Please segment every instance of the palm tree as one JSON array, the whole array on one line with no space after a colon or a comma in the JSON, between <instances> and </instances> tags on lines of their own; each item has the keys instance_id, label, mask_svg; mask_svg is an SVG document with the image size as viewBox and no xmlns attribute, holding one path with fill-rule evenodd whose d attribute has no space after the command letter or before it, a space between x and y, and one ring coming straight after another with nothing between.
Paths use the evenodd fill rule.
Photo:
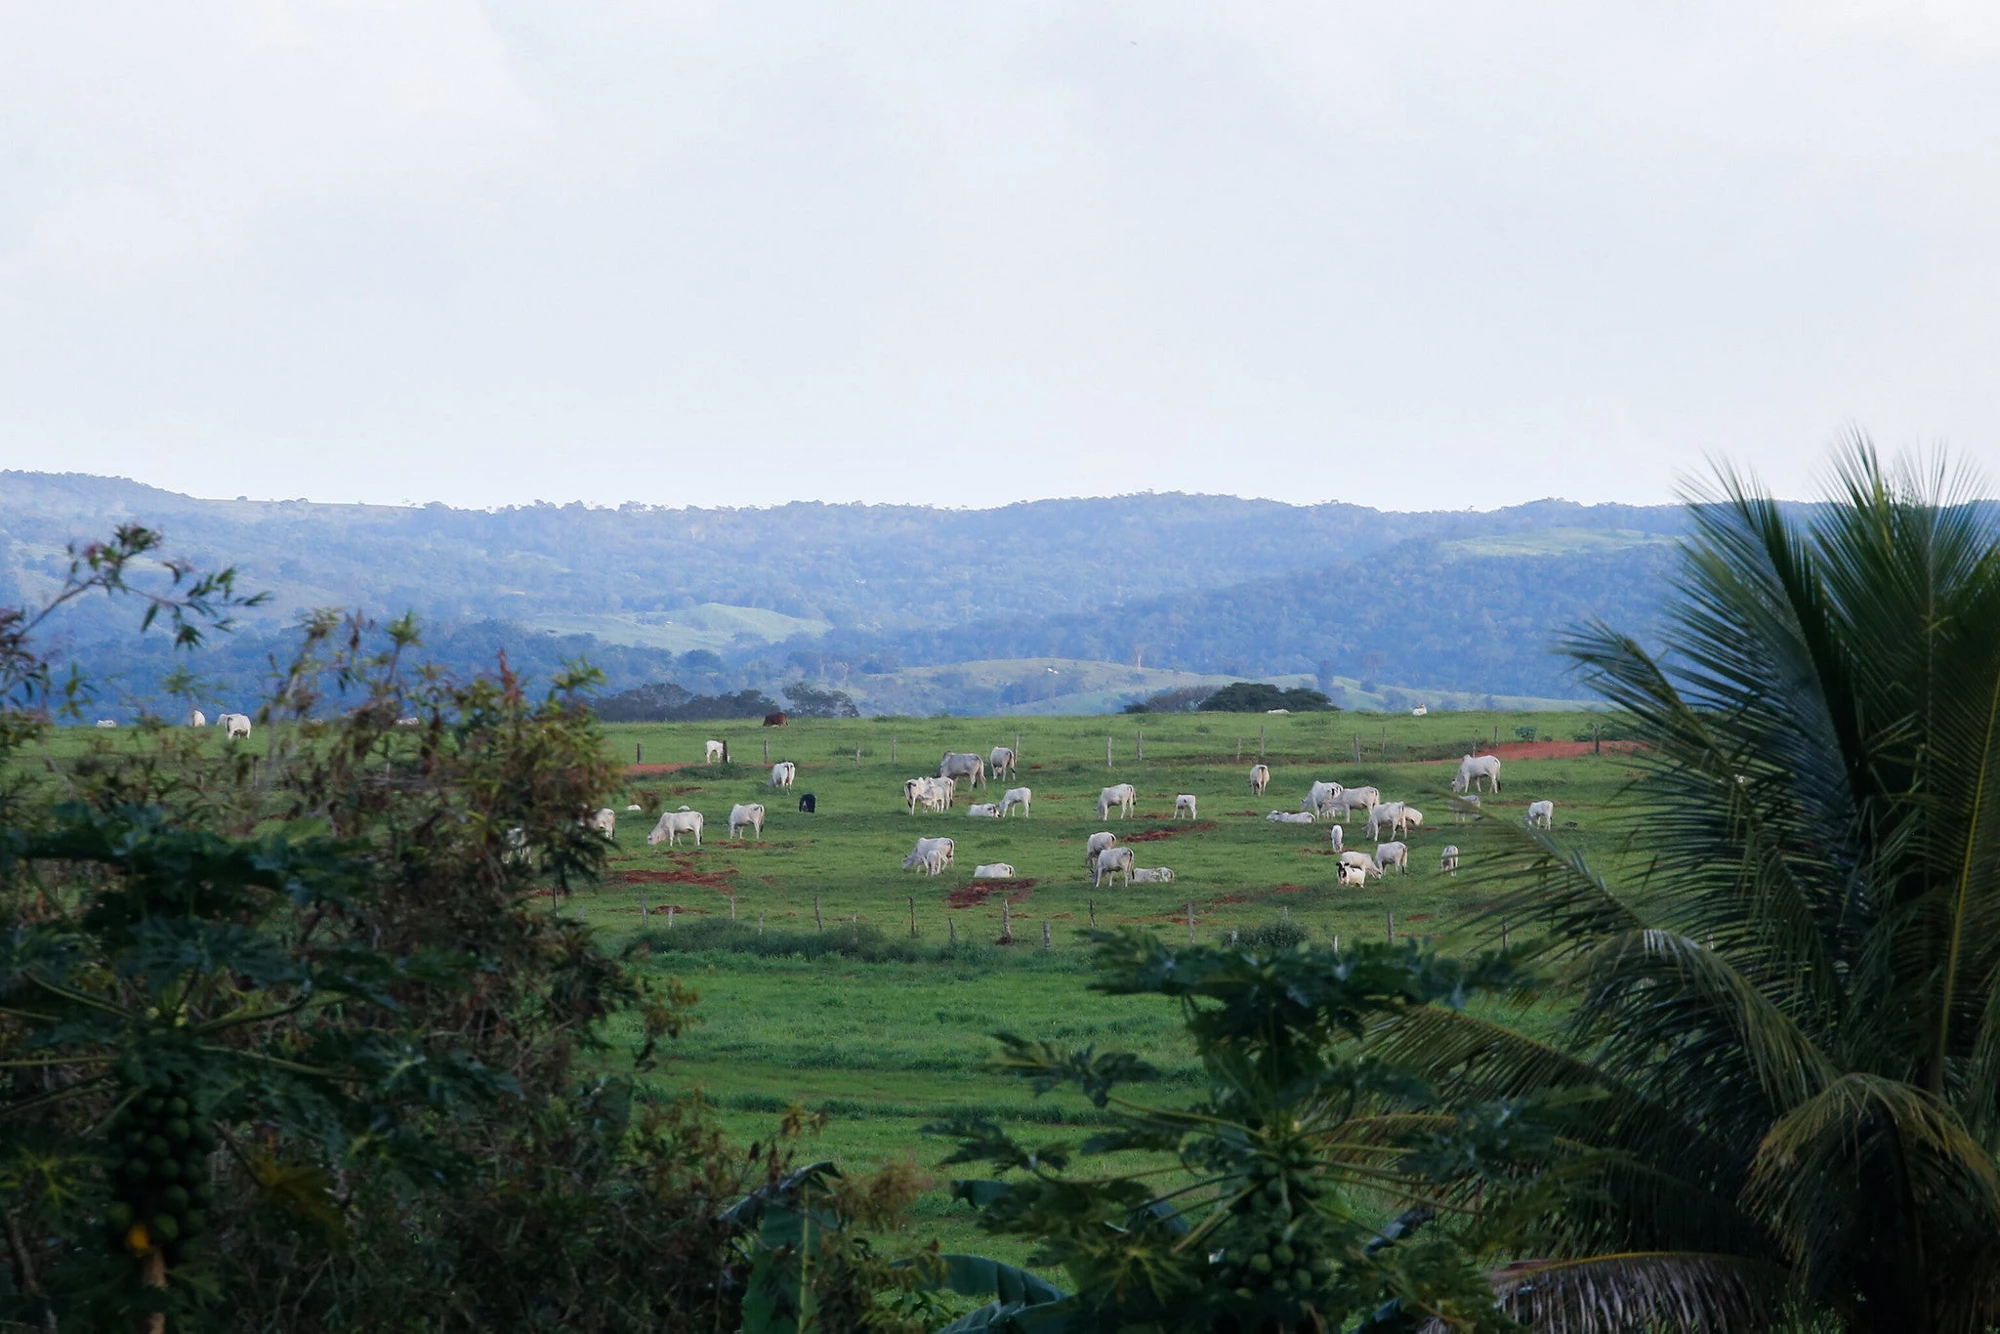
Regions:
<instances>
[{"instance_id":1,"label":"palm tree","mask_svg":"<svg viewBox=\"0 0 2000 1334\"><path fill-rule=\"evenodd\" d=\"M1744 1324L1745 1293L1788 1294L1842 1329L1983 1330L2000 1322L2000 558L1995 509L1943 465L1886 468L1863 438L1839 450L1830 501L1789 511L1732 473L1689 497L1693 531L1660 654L1600 623L1574 633L1564 646L1642 739L1630 873L1610 880L1543 833L1521 832L1533 866L1510 883L1495 916L1534 926L1566 1017L1557 1038L1541 1043L1502 1024L1440 1010L1410 1014L1380 1036L1388 1055L1418 1063L1464 1098L1591 1091L1571 1110L1574 1152L1553 1168L1558 1203L1528 1233L1536 1257L1496 1276L1517 1312L1541 1329Z\"/></svg>"}]
</instances>

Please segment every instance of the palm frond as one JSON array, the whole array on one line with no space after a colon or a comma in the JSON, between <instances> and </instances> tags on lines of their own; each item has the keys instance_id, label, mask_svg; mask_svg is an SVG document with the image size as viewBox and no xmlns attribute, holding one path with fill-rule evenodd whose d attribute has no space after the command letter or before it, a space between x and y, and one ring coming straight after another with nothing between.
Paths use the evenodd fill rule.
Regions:
<instances>
[{"instance_id":1,"label":"palm frond","mask_svg":"<svg viewBox=\"0 0 2000 1334\"><path fill-rule=\"evenodd\" d=\"M1625 1253L1574 1260L1524 1260L1488 1275L1502 1307L1537 1334L1621 1334L1646 1328L1699 1330L1712 1334L1766 1329L1788 1295L1788 1275L1781 1266L1725 1254L1682 1251ZM1419 1325L1422 1334L1447 1334L1441 1320Z\"/></svg>"}]
</instances>

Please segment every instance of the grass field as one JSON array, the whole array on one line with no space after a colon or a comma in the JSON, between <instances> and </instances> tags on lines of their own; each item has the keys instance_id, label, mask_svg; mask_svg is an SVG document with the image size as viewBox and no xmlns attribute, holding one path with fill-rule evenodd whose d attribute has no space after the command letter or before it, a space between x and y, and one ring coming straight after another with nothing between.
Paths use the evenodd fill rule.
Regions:
<instances>
[{"instance_id":1,"label":"grass field","mask_svg":"<svg viewBox=\"0 0 2000 1334\"><path fill-rule=\"evenodd\" d=\"M997 1031L1142 1054L1167 1072L1161 1097L1187 1099L1198 1081L1171 1005L1093 993L1082 933L1089 926L1137 925L1185 942L1188 904L1203 942L1286 917L1321 943L1386 935L1433 937L1446 946L1473 944L1462 928L1482 903L1478 874L1510 845L1505 829L1454 823L1445 789L1475 735L1508 751L1518 728L1569 743L1603 715L1435 713L1428 716L1341 714L796 720L780 730L743 723L609 726L609 742L623 761L645 760L618 799L617 849L604 883L573 900L614 949L645 933L656 944L647 966L697 989L702 1023L677 1045L662 1084L703 1090L740 1140L768 1139L793 1103L830 1113L827 1129L804 1151L862 1168L905 1156L932 1170L949 1146L919 1132L924 1123L961 1112L1048 1125L1091 1119L1089 1105L1065 1094L1044 1098L984 1070ZM1428 813L1411 840L1411 873L1340 891L1325 826L1272 825L1267 810L1293 810L1314 778L1371 785ZM1501 795L1484 799L1489 815L1517 822L1529 800L1553 799L1560 833L1606 863L1621 839L1609 805L1632 771L1609 747L1603 755L1505 759ZM1017 784L1034 790L1032 819L969 820L966 794L948 814L907 815L900 792L905 778L934 771L941 752L1016 744L1022 753ZM1174 867L1174 884L1091 889L1081 858L1086 835L1103 827L1135 845L1141 865ZM667 810L686 804L708 817L704 847L648 847L651 816L622 809L650 792ZM1010 1256L1010 1248L974 1233L964 1207L951 1208L940 1188L919 1204L919 1226L949 1247ZM957 839L957 867L935 878L898 869L916 836L943 833ZM977 862L1011 862L1023 882L1007 892L1015 944L1000 947L1003 893L983 895L969 873ZM1134 819L1098 822L1093 806L1100 787L1131 781L1141 794ZM769 810L761 840L726 839L728 807L753 800ZM767 790L768 757L800 766L793 794ZM89 729L63 729L51 746L66 751L111 740ZM1259 755L1260 734L1273 785L1252 799L1245 776ZM1173 796L1196 794L1201 821L1172 823ZM1463 849L1460 876L1439 874L1439 850L1449 842ZM704 740L727 740L733 763L702 765ZM1368 848L1359 820L1345 828L1349 847ZM813 792L818 813L799 814L797 795Z\"/></svg>"},{"instance_id":2,"label":"grass field","mask_svg":"<svg viewBox=\"0 0 2000 1334\"><path fill-rule=\"evenodd\" d=\"M1197 938L1212 942L1285 916L1317 940L1383 938L1387 931L1471 944L1459 929L1480 905L1476 871L1508 842L1504 830L1455 823L1446 803L1448 781L1475 734L1513 744L1517 727L1566 742L1590 729L1590 714L1434 714L1424 717L1341 714L798 721L782 729L716 725L616 726L608 730L622 757L687 767L634 775L633 788L706 813L708 840L700 850L646 846L650 817L621 812L617 856L604 889L579 896L586 915L616 944L639 932L642 896L657 969L697 988L705 1022L680 1044L670 1081L703 1088L743 1139L768 1137L793 1102L831 1113L817 1151L855 1167L909 1155L929 1169L947 1149L919 1129L939 1117L973 1111L1013 1122L1088 1121L1092 1109L1074 1096L1043 1097L983 1069L999 1030L1076 1045L1137 1051L1167 1071L1166 1097L1190 1095L1197 1080L1171 1005L1093 993L1081 934L1089 924L1143 926L1184 942L1192 903ZM1426 809L1427 822L1412 838L1411 874L1338 891L1326 828L1269 824L1266 811L1295 808L1313 778L1372 785ZM1529 800L1551 798L1567 837L1607 859L1620 839L1607 805L1630 775L1629 762L1608 750L1603 756L1507 759L1492 815L1517 821ZM1035 791L1032 819L970 820L963 811L910 817L900 800L903 779L934 770L941 752L1013 745L1019 735L1022 785ZM1131 835L1173 831L1137 844L1140 864L1173 866L1174 884L1091 889L1081 861L1084 838L1100 827ZM947 1245L1004 1254L938 1192L922 1201L919 1223ZM1008 892L1015 945L1000 948L1002 894L979 897L970 869L978 862L1010 862L1028 884ZM916 836L942 833L957 839L957 867L936 879L898 869ZM729 805L761 800L769 812L761 840L729 842L722 835ZM875 949L819 953L814 904L829 936L850 922L882 933ZM1133 782L1141 795L1133 820L1096 820L1095 795L1110 782ZM794 794L768 792L764 749L800 765ZM1272 789L1253 800L1246 783L1262 729ZM1175 793L1198 796L1200 824L1170 821ZM727 740L733 764L701 765L704 739ZM1454 879L1438 872L1440 848L1460 845L1465 869ZM818 813L798 814L796 795L813 792ZM1348 846L1367 847L1359 820L1347 827ZM908 957L867 959L889 947Z\"/></svg>"}]
</instances>

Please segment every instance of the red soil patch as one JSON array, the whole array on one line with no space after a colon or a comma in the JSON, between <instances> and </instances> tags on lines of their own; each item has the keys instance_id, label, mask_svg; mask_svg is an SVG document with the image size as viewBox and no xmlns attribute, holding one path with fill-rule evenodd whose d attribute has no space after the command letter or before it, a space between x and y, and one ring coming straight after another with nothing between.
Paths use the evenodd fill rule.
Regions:
<instances>
[{"instance_id":1,"label":"red soil patch","mask_svg":"<svg viewBox=\"0 0 2000 1334\"><path fill-rule=\"evenodd\" d=\"M1130 844L1163 840L1183 834L1210 831L1218 827L1213 821L1198 821L1183 825L1166 825L1140 831L1121 838L1121 844Z\"/></svg>"},{"instance_id":2,"label":"red soil patch","mask_svg":"<svg viewBox=\"0 0 2000 1334\"><path fill-rule=\"evenodd\" d=\"M1213 897L1207 901L1210 905L1223 904L1237 904L1249 901L1247 895L1241 894L1227 894Z\"/></svg>"},{"instance_id":3,"label":"red soil patch","mask_svg":"<svg viewBox=\"0 0 2000 1334\"><path fill-rule=\"evenodd\" d=\"M616 873L609 878L613 883L624 884L691 884L725 891L731 887L730 872L712 873L703 873L682 869L670 870L631 870Z\"/></svg>"},{"instance_id":4,"label":"red soil patch","mask_svg":"<svg viewBox=\"0 0 2000 1334\"><path fill-rule=\"evenodd\" d=\"M626 766L627 775L636 776L665 774L675 772L688 766L681 763L656 763L652 764L636 764Z\"/></svg>"},{"instance_id":5,"label":"red soil patch","mask_svg":"<svg viewBox=\"0 0 2000 1334\"><path fill-rule=\"evenodd\" d=\"M1004 892L1008 904L1017 904L1026 899L1036 882L1033 878L1032 879L990 880L974 882L951 891L946 900L947 908L962 909L983 905L993 893Z\"/></svg>"},{"instance_id":6,"label":"red soil patch","mask_svg":"<svg viewBox=\"0 0 2000 1334\"><path fill-rule=\"evenodd\" d=\"M1593 741L1544 741L1503 743L1497 746L1484 746L1474 753L1478 755L1496 755L1502 759L1546 759L1583 757L1593 753ZM1630 754L1642 749L1641 743L1630 741L1605 741L1600 744L1605 753ZM1447 759L1424 762L1440 764L1458 764L1458 760Z\"/></svg>"},{"instance_id":7,"label":"red soil patch","mask_svg":"<svg viewBox=\"0 0 2000 1334\"><path fill-rule=\"evenodd\" d=\"M1276 887L1274 893L1287 894L1304 892L1305 887L1300 885L1289 883L1282 883Z\"/></svg>"}]
</instances>

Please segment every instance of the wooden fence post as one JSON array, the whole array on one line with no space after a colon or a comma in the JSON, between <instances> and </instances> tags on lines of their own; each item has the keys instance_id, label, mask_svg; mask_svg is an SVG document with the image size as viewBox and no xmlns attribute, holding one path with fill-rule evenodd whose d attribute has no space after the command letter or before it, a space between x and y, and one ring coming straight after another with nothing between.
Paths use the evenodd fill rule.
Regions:
<instances>
[{"instance_id":1,"label":"wooden fence post","mask_svg":"<svg viewBox=\"0 0 2000 1334\"><path fill-rule=\"evenodd\" d=\"M762 741L763 763L767 765L770 764L768 736Z\"/></svg>"},{"instance_id":2,"label":"wooden fence post","mask_svg":"<svg viewBox=\"0 0 2000 1334\"><path fill-rule=\"evenodd\" d=\"M1112 741L1112 737L1107 736L1105 746L1105 762L1108 770L1113 766Z\"/></svg>"},{"instance_id":3,"label":"wooden fence post","mask_svg":"<svg viewBox=\"0 0 2000 1334\"><path fill-rule=\"evenodd\" d=\"M757 928L759 936L764 934L765 924L765 913L760 911Z\"/></svg>"},{"instance_id":4,"label":"wooden fence post","mask_svg":"<svg viewBox=\"0 0 2000 1334\"><path fill-rule=\"evenodd\" d=\"M730 910L730 919L733 923L737 918L737 898L733 893L729 896Z\"/></svg>"},{"instance_id":5,"label":"wooden fence post","mask_svg":"<svg viewBox=\"0 0 2000 1334\"><path fill-rule=\"evenodd\" d=\"M1239 765L1242 757L1243 739L1239 736L1236 741L1236 761Z\"/></svg>"},{"instance_id":6,"label":"wooden fence post","mask_svg":"<svg viewBox=\"0 0 2000 1334\"><path fill-rule=\"evenodd\" d=\"M1355 763L1360 763L1360 754L1358 732L1353 735L1353 754Z\"/></svg>"},{"instance_id":7,"label":"wooden fence post","mask_svg":"<svg viewBox=\"0 0 2000 1334\"><path fill-rule=\"evenodd\" d=\"M892 735L891 752L892 763L897 762L898 750L898 739Z\"/></svg>"},{"instance_id":8,"label":"wooden fence post","mask_svg":"<svg viewBox=\"0 0 2000 1334\"><path fill-rule=\"evenodd\" d=\"M914 896L909 896L909 931L912 938L917 937L917 930L915 918Z\"/></svg>"},{"instance_id":9,"label":"wooden fence post","mask_svg":"<svg viewBox=\"0 0 2000 1334\"><path fill-rule=\"evenodd\" d=\"M1001 943L1011 943L1013 938L1011 931L1011 910L1009 902L1003 894L1002 910L1003 914Z\"/></svg>"},{"instance_id":10,"label":"wooden fence post","mask_svg":"<svg viewBox=\"0 0 2000 1334\"><path fill-rule=\"evenodd\" d=\"M821 909L820 895L815 894L814 899L814 911L816 930L823 932L823 919Z\"/></svg>"},{"instance_id":11,"label":"wooden fence post","mask_svg":"<svg viewBox=\"0 0 2000 1334\"><path fill-rule=\"evenodd\" d=\"M1090 928L1094 931L1096 927L1094 900L1088 901L1089 920Z\"/></svg>"},{"instance_id":12,"label":"wooden fence post","mask_svg":"<svg viewBox=\"0 0 2000 1334\"><path fill-rule=\"evenodd\" d=\"M1338 932L1332 934L1332 946L1333 952L1337 955L1340 949L1340 936Z\"/></svg>"},{"instance_id":13,"label":"wooden fence post","mask_svg":"<svg viewBox=\"0 0 2000 1334\"><path fill-rule=\"evenodd\" d=\"M635 765L643 763L643 743L639 742L635 742Z\"/></svg>"},{"instance_id":14,"label":"wooden fence post","mask_svg":"<svg viewBox=\"0 0 2000 1334\"><path fill-rule=\"evenodd\" d=\"M667 907L667 929L671 930L673 926L675 913L675 905L669 904Z\"/></svg>"},{"instance_id":15,"label":"wooden fence post","mask_svg":"<svg viewBox=\"0 0 2000 1334\"><path fill-rule=\"evenodd\" d=\"M1186 905L1187 915L1187 924L1190 945L1196 943L1196 923L1193 905L1190 900Z\"/></svg>"},{"instance_id":16,"label":"wooden fence post","mask_svg":"<svg viewBox=\"0 0 2000 1334\"><path fill-rule=\"evenodd\" d=\"M1043 950L1047 951L1051 949L1051 934L1049 922L1045 920L1042 923Z\"/></svg>"},{"instance_id":17,"label":"wooden fence post","mask_svg":"<svg viewBox=\"0 0 2000 1334\"><path fill-rule=\"evenodd\" d=\"M1259 736L1259 747L1258 752L1260 760L1266 757L1266 737L1265 733L1266 725L1260 721Z\"/></svg>"},{"instance_id":18,"label":"wooden fence post","mask_svg":"<svg viewBox=\"0 0 2000 1334\"><path fill-rule=\"evenodd\" d=\"M1143 740L1143 728L1137 729L1136 748L1136 759L1140 761L1144 761Z\"/></svg>"},{"instance_id":19,"label":"wooden fence post","mask_svg":"<svg viewBox=\"0 0 2000 1334\"><path fill-rule=\"evenodd\" d=\"M948 929L949 943L951 948L955 949L957 942L956 934L955 919L948 917Z\"/></svg>"},{"instance_id":20,"label":"wooden fence post","mask_svg":"<svg viewBox=\"0 0 2000 1334\"><path fill-rule=\"evenodd\" d=\"M1387 929L1387 939L1392 945L1395 937L1394 926L1393 910L1385 910Z\"/></svg>"}]
</instances>

